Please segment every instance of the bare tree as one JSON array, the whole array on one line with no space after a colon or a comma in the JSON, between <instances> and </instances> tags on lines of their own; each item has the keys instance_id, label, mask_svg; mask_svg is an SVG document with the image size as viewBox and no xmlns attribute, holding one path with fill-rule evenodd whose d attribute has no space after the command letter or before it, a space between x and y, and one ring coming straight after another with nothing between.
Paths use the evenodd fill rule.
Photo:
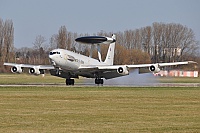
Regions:
<instances>
[{"instance_id":1,"label":"bare tree","mask_svg":"<svg viewBox=\"0 0 200 133\"><path fill-rule=\"evenodd\" d=\"M57 43L58 45L58 36L59 35L56 34L52 35L49 42L50 46L49 45L49 50L52 50L58 48Z\"/></svg>"},{"instance_id":2,"label":"bare tree","mask_svg":"<svg viewBox=\"0 0 200 133\"><path fill-rule=\"evenodd\" d=\"M67 30L65 26L61 26L59 30L58 36L57 40L58 38L58 43L57 41L58 45L57 43L58 48L66 49L67 46L66 41L67 43L67 37L66 39L67 34Z\"/></svg>"},{"instance_id":3,"label":"bare tree","mask_svg":"<svg viewBox=\"0 0 200 133\"><path fill-rule=\"evenodd\" d=\"M36 60L35 63L39 63L40 64L44 62L45 61L40 59L44 59L46 55L45 56L45 52L44 49L46 40L44 36L40 35L38 35L38 37L37 35L34 43L33 43L35 51L35 56L34 60Z\"/></svg>"},{"instance_id":4,"label":"bare tree","mask_svg":"<svg viewBox=\"0 0 200 133\"><path fill-rule=\"evenodd\" d=\"M142 40L141 44L142 42L142 46L143 48L142 49L146 52L151 55L152 54L151 50L152 40L152 28L149 26L142 28L141 31L141 40L142 38L141 42Z\"/></svg>"},{"instance_id":5,"label":"bare tree","mask_svg":"<svg viewBox=\"0 0 200 133\"><path fill-rule=\"evenodd\" d=\"M39 36L36 36L35 41L33 44L35 49L39 50L42 46L43 48L43 46L46 41L45 37L41 35L37 35Z\"/></svg>"},{"instance_id":6,"label":"bare tree","mask_svg":"<svg viewBox=\"0 0 200 133\"><path fill-rule=\"evenodd\" d=\"M154 23L153 26L153 32L154 52L154 62L166 62L171 61L169 62L180 61L184 59L182 58L187 56L186 55L190 54L190 55L194 54L197 49L198 45L198 44L195 40L194 34L192 30L180 24L173 24L175 23L168 24L158 23Z\"/></svg>"},{"instance_id":7,"label":"bare tree","mask_svg":"<svg viewBox=\"0 0 200 133\"><path fill-rule=\"evenodd\" d=\"M14 61L15 56L14 55L14 28L12 20L7 20L4 22L0 17L0 66L2 66L3 62L10 62ZM3 71L3 68L1 68L1 71Z\"/></svg>"},{"instance_id":8,"label":"bare tree","mask_svg":"<svg viewBox=\"0 0 200 133\"><path fill-rule=\"evenodd\" d=\"M6 20L4 24L3 25L3 32L2 34L3 38L1 40L2 44L1 45L2 61L5 62L13 61L14 57L13 59L14 42L14 29L12 20Z\"/></svg>"},{"instance_id":9,"label":"bare tree","mask_svg":"<svg viewBox=\"0 0 200 133\"><path fill-rule=\"evenodd\" d=\"M2 51L4 43L4 24L2 19L0 17L0 62L2 62L2 58L3 54L1 53L4 51Z\"/></svg>"}]
</instances>

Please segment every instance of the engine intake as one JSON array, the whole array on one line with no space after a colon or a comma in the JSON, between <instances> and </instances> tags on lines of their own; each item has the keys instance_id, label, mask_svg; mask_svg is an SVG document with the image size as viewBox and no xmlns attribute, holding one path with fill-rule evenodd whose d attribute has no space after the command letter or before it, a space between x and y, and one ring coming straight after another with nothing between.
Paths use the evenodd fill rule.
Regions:
<instances>
[{"instance_id":1,"label":"engine intake","mask_svg":"<svg viewBox=\"0 0 200 133\"><path fill-rule=\"evenodd\" d=\"M14 73L22 73L23 71L23 69L19 66L15 66L11 67L11 72Z\"/></svg>"},{"instance_id":2,"label":"engine intake","mask_svg":"<svg viewBox=\"0 0 200 133\"><path fill-rule=\"evenodd\" d=\"M129 73L129 72L126 66L122 66L124 67L119 67L117 70L118 73L122 75L128 75Z\"/></svg>"},{"instance_id":3,"label":"engine intake","mask_svg":"<svg viewBox=\"0 0 200 133\"><path fill-rule=\"evenodd\" d=\"M151 72L156 73L160 72L160 68L159 68L158 64L154 64L156 65L151 65L149 68L149 69Z\"/></svg>"},{"instance_id":4,"label":"engine intake","mask_svg":"<svg viewBox=\"0 0 200 133\"><path fill-rule=\"evenodd\" d=\"M38 67L34 67L29 69L29 73L32 74L37 75L44 74L44 70L38 68Z\"/></svg>"}]
</instances>

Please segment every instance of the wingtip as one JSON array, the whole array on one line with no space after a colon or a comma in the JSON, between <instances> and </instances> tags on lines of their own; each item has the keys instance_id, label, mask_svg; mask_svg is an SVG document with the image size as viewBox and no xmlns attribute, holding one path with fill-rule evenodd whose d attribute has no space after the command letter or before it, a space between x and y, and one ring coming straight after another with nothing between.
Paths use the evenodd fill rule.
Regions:
<instances>
[{"instance_id":1,"label":"wingtip","mask_svg":"<svg viewBox=\"0 0 200 133\"><path fill-rule=\"evenodd\" d=\"M188 64L199 64L197 62L193 61L188 61Z\"/></svg>"}]
</instances>

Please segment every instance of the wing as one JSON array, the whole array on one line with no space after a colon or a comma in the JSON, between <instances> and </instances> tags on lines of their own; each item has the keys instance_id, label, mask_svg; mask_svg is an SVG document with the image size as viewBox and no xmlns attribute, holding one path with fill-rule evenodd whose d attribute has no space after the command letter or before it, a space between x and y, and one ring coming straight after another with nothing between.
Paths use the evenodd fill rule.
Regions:
<instances>
[{"instance_id":1,"label":"wing","mask_svg":"<svg viewBox=\"0 0 200 133\"><path fill-rule=\"evenodd\" d=\"M186 61L184 62L180 62L164 63L146 64L128 65L110 65L94 66L90 65L84 66L79 67L79 71L90 73L93 75L95 74L102 78L109 79L122 76L128 75L130 70L132 69L143 68L149 68L149 71L147 72L158 72L160 71L160 67L171 66L180 65L193 64L197 62L190 61Z\"/></svg>"},{"instance_id":2,"label":"wing","mask_svg":"<svg viewBox=\"0 0 200 133\"><path fill-rule=\"evenodd\" d=\"M149 64L145 64L131 65L127 65L127 67L132 68L138 68L149 67L153 65L158 65L160 67L170 66L183 65L192 64L196 64L196 62L192 61L186 61L184 62L177 62L165 63L161 63Z\"/></svg>"},{"instance_id":3,"label":"wing","mask_svg":"<svg viewBox=\"0 0 200 133\"><path fill-rule=\"evenodd\" d=\"M40 69L47 70L53 69L55 68L51 65L37 65L23 64L9 63L5 63L2 65L11 66L20 66L22 68L32 68L36 67Z\"/></svg>"},{"instance_id":4,"label":"wing","mask_svg":"<svg viewBox=\"0 0 200 133\"><path fill-rule=\"evenodd\" d=\"M11 68L11 72L16 73L22 73L24 70L24 68L29 68L29 73L32 74L37 75L44 74L45 70L49 70L54 69L54 67L50 65L35 65L23 64L9 63L4 63L4 65L8 66L12 66Z\"/></svg>"},{"instance_id":5,"label":"wing","mask_svg":"<svg viewBox=\"0 0 200 133\"><path fill-rule=\"evenodd\" d=\"M81 74L79 75L90 78L95 78L95 76L101 78L109 79L118 77L122 76L126 76L124 75L123 75L117 72L117 69L122 65L109 66L111 65L99 66L91 66L93 65L89 66L88 65L86 66L83 65L77 70L81 71Z\"/></svg>"}]
</instances>

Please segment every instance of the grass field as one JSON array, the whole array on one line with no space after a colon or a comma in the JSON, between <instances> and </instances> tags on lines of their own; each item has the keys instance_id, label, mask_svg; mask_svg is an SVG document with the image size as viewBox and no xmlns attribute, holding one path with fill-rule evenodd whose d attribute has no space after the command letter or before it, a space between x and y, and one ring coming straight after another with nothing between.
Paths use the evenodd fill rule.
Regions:
<instances>
[{"instance_id":1,"label":"grass field","mask_svg":"<svg viewBox=\"0 0 200 133\"><path fill-rule=\"evenodd\" d=\"M43 77L41 75L37 76L28 74L0 74L0 84L31 84L35 83L33 84L42 83L53 83L51 84L65 83L65 79L64 79L57 77L49 75L48 74Z\"/></svg>"},{"instance_id":2,"label":"grass field","mask_svg":"<svg viewBox=\"0 0 200 133\"><path fill-rule=\"evenodd\" d=\"M180 88L182 87L174 88L139 88L93 87L86 88L84 87L0 87L0 132L18 132L16 133L25 132L31 133L40 132L53 132L51 133L60 132L58 133L67 132L86 132L84 133L93 132L110 132L170 132L200 132L200 88Z\"/></svg>"}]
</instances>

